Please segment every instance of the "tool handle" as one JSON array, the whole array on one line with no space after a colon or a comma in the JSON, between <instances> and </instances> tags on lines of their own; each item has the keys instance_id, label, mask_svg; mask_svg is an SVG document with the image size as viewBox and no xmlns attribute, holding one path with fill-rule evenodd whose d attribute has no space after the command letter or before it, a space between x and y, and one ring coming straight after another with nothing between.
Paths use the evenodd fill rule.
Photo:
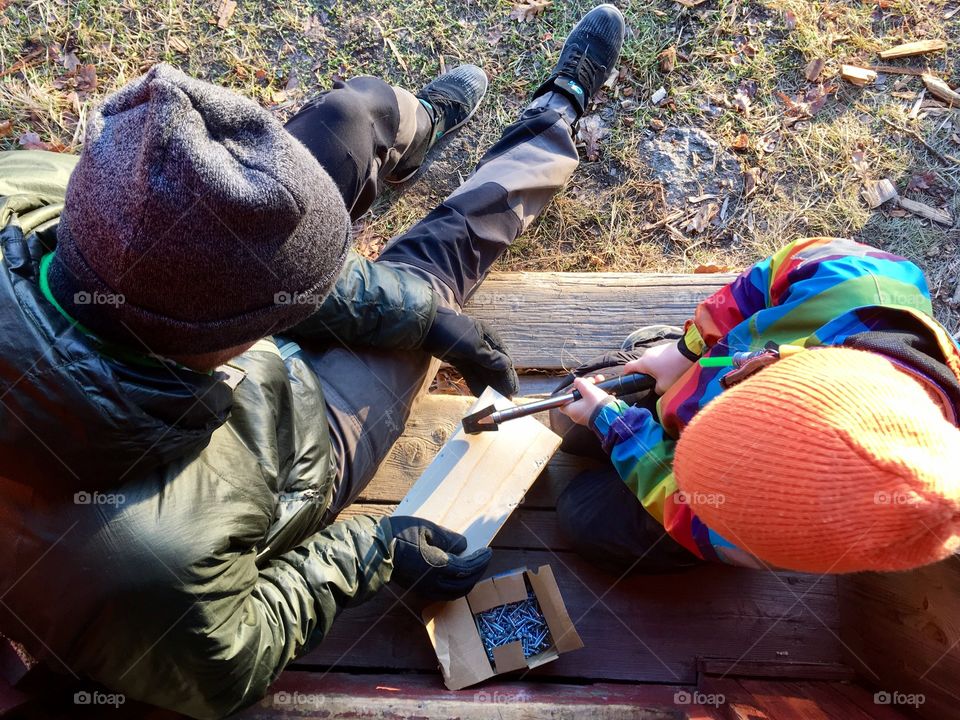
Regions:
<instances>
[{"instance_id":1,"label":"tool handle","mask_svg":"<svg viewBox=\"0 0 960 720\"><path fill-rule=\"evenodd\" d=\"M495 424L541 412L566 405L582 398L581 394L577 390L556 396L495 412L491 416ZM615 396L626 395L654 387L656 381L652 376L639 373L633 373L616 377L597 384L598 387Z\"/></svg>"},{"instance_id":2,"label":"tool handle","mask_svg":"<svg viewBox=\"0 0 960 720\"><path fill-rule=\"evenodd\" d=\"M623 375L616 377L597 383L596 387L612 395L617 396L627 395L654 387L656 382L655 378L647 374L639 373L630 373L632 374ZM573 390L571 394L572 396L572 401L580 400L582 396L578 390Z\"/></svg>"}]
</instances>

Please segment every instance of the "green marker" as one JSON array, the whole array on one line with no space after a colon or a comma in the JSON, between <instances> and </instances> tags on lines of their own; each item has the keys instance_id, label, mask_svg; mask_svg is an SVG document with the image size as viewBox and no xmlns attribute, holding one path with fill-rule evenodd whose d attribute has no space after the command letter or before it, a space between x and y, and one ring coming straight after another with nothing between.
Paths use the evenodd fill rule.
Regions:
<instances>
[{"instance_id":1,"label":"green marker","mask_svg":"<svg viewBox=\"0 0 960 720\"><path fill-rule=\"evenodd\" d=\"M703 367L729 367L734 365L734 356L717 356L715 357L704 357L699 359L699 364Z\"/></svg>"}]
</instances>

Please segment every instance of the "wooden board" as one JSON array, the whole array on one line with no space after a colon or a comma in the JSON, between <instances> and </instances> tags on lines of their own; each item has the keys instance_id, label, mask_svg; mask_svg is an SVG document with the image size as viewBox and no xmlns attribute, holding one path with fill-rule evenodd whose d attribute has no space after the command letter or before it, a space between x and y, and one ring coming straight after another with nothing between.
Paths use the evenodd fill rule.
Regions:
<instances>
[{"instance_id":1,"label":"wooden board","mask_svg":"<svg viewBox=\"0 0 960 720\"><path fill-rule=\"evenodd\" d=\"M571 368L592 357L618 348L628 334L639 327L654 323L681 325L691 317L697 304L736 276L728 274L667 275L628 273L492 273L467 305L466 312L493 325L503 337L518 368L562 369Z\"/></svg>"},{"instance_id":2,"label":"wooden board","mask_svg":"<svg viewBox=\"0 0 960 720\"><path fill-rule=\"evenodd\" d=\"M459 426L393 512L398 515L408 515L430 520L464 535L468 542L466 553L488 546L514 508L520 504L528 490L559 446L561 438L531 416L510 421L508 430L469 435ZM505 409L513 404L489 387L467 411L473 413L492 404L498 409Z\"/></svg>"},{"instance_id":3,"label":"wooden board","mask_svg":"<svg viewBox=\"0 0 960 720\"><path fill-rule=\"evenodd\" d=\"M655 576L633 575L623 579L598 571L573 553L558 551L495 550L490 573L549 564L553 568L562 596L585 647L531 672L528 677L543 676L694 684L699 656L729 658L729 666L735 670L738 661L775 662L787 659L800 663L838 663L842 652L837 638L836 579L791 573L772 573L708 564L687 572ZM342 612L324 643L297 664L339 669L386 668L436 672L437 686L442 686L435 657L419 615L420 603L391 585L368 603Z\"/></svg>"},{"instance_id":4,"label":"wooden board","mask_svg":"<svg viewBox=\"0 0 960 720\"><path fill-rule=\"evenodd\" d=\"M440 449L454 433L461 419L468 412L474 398L458 396L428 395L421 398L412 412L403 436L395 445L371 482L358 499L359 503L397 504L407 493L417 478L421 476ZM598 461L585 459L557 452L522 501L525 508L552 508L558 495L570 480L581 472L599 465ZM545 423L545 413L534 417Z\"/></svg>"},{"instance_id":5,"label":"wooden board","mask_svg":"<svg viewBox=\"0 0 960 720\"><path fill-rule=\"evenodd\" d=\"M447 691L430 676L389 674L353 675L338 673L322 674L288 671L281 675L264 699L250 708L230 717L240 720L280 720L286 718L304 718L393 720L430 718L434 720L491 720L585 720L680 720L673 698L676 688L671 686L638 686L614 684L571 685L552 683L490 681L479 687L457 692Z\"/></svg>"},{"instance_id":6,"label":"wooden board","mask_svg":"<svg viewBox=\"0 0 960 720\"><path fill-rule=\"evenodd\" d=\"M841 635L849 650L847 662L858 671L864 683L882 691L924 695L925 701L918 709L919 716L930 718L957 717L960 695L957 679L960 675L960 557L954 556L946 561L905 573L887 574L868 573L842 577L839 585L840 593Z\"/></svg>"}]
</instances>

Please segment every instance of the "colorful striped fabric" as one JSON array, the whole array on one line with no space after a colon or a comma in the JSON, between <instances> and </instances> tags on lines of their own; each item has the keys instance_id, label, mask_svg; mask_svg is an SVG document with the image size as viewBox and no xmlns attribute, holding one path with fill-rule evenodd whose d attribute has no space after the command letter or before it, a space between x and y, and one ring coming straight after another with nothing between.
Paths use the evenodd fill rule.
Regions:
<instances>
[{"instance_id":1,"label":"colorful striped fabric","mask_svg":"<svg viewBox=\"0 0 960 720\"><path fill-rule=\"evenodd\" d=\"M954 373L960 377L960 350L946 331L932 317L929 291L921 269L907 260L849 240L826 238L797 240L766 260L759 262L698 306L693 320L688 321L683 343L693 356L727 356L735 352L762 349L767 342L803 346L841 345L851 334L888 329L903 322L904 313L933 332ZM619 473L650 514L663 525L669 534L698 557L757 567L760 562L704 525L691 510L674 480L672 465L676 440L695 414L723 390L720 380L732 367L704 367L697 363L662 397L658 405L659 422L648 410L613 401L596 416L594 426ZM731 442L738 442L735 428L730 428Z\"/></svg>"}]
</instances>

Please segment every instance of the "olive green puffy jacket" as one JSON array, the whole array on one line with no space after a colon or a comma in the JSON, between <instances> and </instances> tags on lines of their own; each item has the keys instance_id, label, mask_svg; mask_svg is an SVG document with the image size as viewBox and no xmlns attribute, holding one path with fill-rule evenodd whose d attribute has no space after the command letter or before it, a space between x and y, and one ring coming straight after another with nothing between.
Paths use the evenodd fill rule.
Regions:
<instances>
[{"instance_id":1,"label":"olive green puffy jacket","mask_svg":"<svg viewBox=\"0 0 960 720\"><path fill-rule=\"evenodd\" d=\"M172 367L125 362L96 351L93 342L45 300L37 285L39 259L56 245L55 226L74 158L42 152L0 153L0 222L3 256L0 265L0 535L0 632L20 641L55 668L92 678L125 695L201 718L221 717L260 698L286 664L321 641L342 608L366 600L388 581L392 570L389 522L361 516L322 527L335 473L322 392L311 370L299 359L282 360L273 339L264 339L233 363L239 373L206 375ZM309 329L320 342L328 331L353 344L401 348L418 347L436 312L436 300L430 286L415 278L354 256L349 258L336 287L318 311L323 322Z\"/></svg>"}]
</instances>

